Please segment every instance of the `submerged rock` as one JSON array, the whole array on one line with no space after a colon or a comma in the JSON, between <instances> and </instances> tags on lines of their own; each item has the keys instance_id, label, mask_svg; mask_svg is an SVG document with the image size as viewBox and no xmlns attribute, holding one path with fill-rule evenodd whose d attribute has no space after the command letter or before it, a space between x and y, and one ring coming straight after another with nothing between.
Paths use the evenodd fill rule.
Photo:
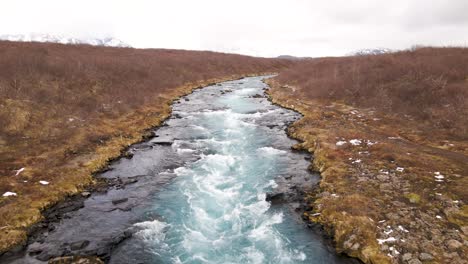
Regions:
<instances>
[{"instance_id":1,"label":"submerged rock","mask_svg":"<svg viewBox=\"0 0 468 264\"><path fill-rule=\"evenodd\" d=\"M112 200L112 204L116 205L122 203L129 201L128 200L128 198L118 198L120 199L116 199Z\"/></svg>"}]
</instances>

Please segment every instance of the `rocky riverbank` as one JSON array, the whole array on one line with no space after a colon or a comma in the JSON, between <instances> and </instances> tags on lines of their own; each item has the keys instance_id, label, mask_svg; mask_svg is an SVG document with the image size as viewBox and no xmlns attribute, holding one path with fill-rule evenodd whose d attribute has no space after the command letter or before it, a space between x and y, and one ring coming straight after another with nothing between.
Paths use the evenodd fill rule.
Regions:
<instances>
[{"instance_id":1,"label":"rocky riverbank","mask_svg":"<svg viewBox=\"0 0 468 264\"><path fill-rule=\"evenodd\" d=\"M31 227L43 219L42 211L62 201L67 197L76 195L81 193L95 183L94 174L104 169L111 161L128 154L126 151L130 145L149 138L153 136L152 129L160 125L170 116L171 110L170 104L179 97L189 94L194 90L218 82L237 79L247 76L258 76L258 74L241 74L191 83L175 88L163 96L161 96L159 101L150 106L145 106L130 114L96 125L93 129L104 135L97 139L92 147L93 151L73 151L68 154L68 158L64 164L56 164L52 167L27 168L20 176L22 185L28 184L30 176L42 170L45 174L58 175L66 175L66 177L56 177L53 181L49 180L46 185L32 186L38 190L34 195L34 200L20 196L0 197L0 211L4 212L0 217L0 255L14 248L22 248L26 243ZM74 149L79 142L79 138L72 138L53 155L57 155L64 149Z\"/></svg>"},{"instance_id":2,"label":"rocky riverbank","mask_svg":"<svg viewBox=\"0 0 468 264\"><path fill-rule=\"evenodd\" d=\"M95 176L97 183L43 212L45 218L30 231L27 247L19 247L3 255L0 261L8 263L41 263L45 261L68 263L79 261L86 263L97 263L101 261L113 263L152 262L159 258L166 260L181 257L195 258L199 252L207 252L206 257L218 259L218 251L225 257L231 257L231 248L236 246L240 250L256 250L269 259L285 258L299 262L303 262L311 258L329 263L354 263L354 261L335 254L333 249L328 249L329 241L322 238L319 225L308 225L315 231L310 233L293 211L301 213L305 208L303 196L318 181L318 176L307 172L307 163L311 158L308 154L291 151L290 146L296 142L286 137L285 130L289 124L299 118L298 114L273 105L264 97L259 77L211 86L174 102L174 112L161 128L151 131L154 137L133 145L126 149L121 159L115 160L107 170ZM231 236L225 250L212 251L212 246L200 248L195 252L181 244L167 245L173 240L161 241L163 237L177 235L181 232L189 232L183 239L188 243L193 240L191 229L186 230L185 226L191 223L191 228L205 232L204 226L212 222L210 217L220 223L219 227L246 225L241 236L231 228L221 230L224 236ZM210 196L209 202L202 199L200 206L210 205L215 193L220 206L206 208L192 207L194 200L184 201L188 197ZM188 171L197 173L199 169L213 173L201 172L204 186L199 189L198 180L190 187ZM232 217L228 205L237 208L243 217ZM248 259L258 255L236 254L231 258ZM275 190L266 195L266 199L273 204L265 203L265 191ZM207 215L212 209L221 210L215 214ZM181 218L185 223L176 229ZM275 244L259 242L277 240ZM215 235L213 239L217 242L221 236ZM251 240L252 244L248 247L244 243ZM218 187L228 191L219 192ZM207 213L199 215L201 209ZM147 245L149 250L141 252ZM246 186L244 191L238 186ZM179 250L188 250L181 254ZM275 250L267 249L273 246Z\"/></svg>"},{"instance_id":3,"label":"rocky riverbank","mask_svg":"<svg viewBox=\"0 0 468 264\"><path fill-rule=\"evenodd\" d=\"M289 128L289 135L303 141L294 148L307 151L315 155L310 168L321 173L320 190L309 192L306 198L310 207L304 216L310 220L324 225L326 230L335 240L337 250L358 258L367 263L466 263L467 247L467 196L466 192L468 169L468 159L464 154L433 147L429 139L420 137L415 123L405 120L405 127L401 126L402 122L393 116L375 112L370 109L359 109L336 102L330 102L306 100L296 93L294 87L279 84L272 80L267 81L272 88L269 93L274 102L302 113L304 117Z\"/></svg>"}]
</instances>

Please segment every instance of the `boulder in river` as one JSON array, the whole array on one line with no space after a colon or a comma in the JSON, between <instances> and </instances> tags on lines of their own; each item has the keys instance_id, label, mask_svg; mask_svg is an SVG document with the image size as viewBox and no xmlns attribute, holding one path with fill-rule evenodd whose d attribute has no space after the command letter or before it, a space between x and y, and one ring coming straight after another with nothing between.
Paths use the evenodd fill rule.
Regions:
<instances>
[{"instance_id":1,"label":"boulder in river","mask_svg":"<svg viewBox=\"0 0 468 264\"><path fill-rule=\"evenodd\" d=\"M285 196L283 192L279 192L277 193L267 193L266 196L266 201L268 201L272 203L273 204L277 204L283 202L284 202L284 200Z\"/></svg>"}]
</instances>

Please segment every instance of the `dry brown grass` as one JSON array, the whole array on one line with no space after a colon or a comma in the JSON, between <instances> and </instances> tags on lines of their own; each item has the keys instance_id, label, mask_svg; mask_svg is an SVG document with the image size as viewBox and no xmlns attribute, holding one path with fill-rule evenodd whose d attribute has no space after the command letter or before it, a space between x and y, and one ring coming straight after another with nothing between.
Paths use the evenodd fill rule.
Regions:
<instances>
[{"instance_id":1,"label":"dry brown grass","mask_svg":"<svg viewBox=\"0 0 468 264\"><path fill-rule=\"evenodd\" d=\"M468 239L468 192L468 151L466 109L467 101L463 99L468 90L468 54L466 49L424 49L379 56L316 59L291 67L270 82L273 101L303 113L305 117L294 124L289 131L290 135L303 141L298 147L314 153L313 169L321 172L322 178L319 192L309 197L313 212L307 214L311 220L322 223L336 240L338 250L359 258L367 263L405 263L401 257L405 254L416 260L421 252L433 255L433 263L462 263L468 253L465 246L458 248L447 246L455 240L462 244ZM437 89L432 78L437 72L445 84ZM383 239L391 236L397 237L397 241L378 244L376 239ZM352 139L361 139L364 143L354 146L348 142ZM436 171L445 176L441 182L435 181ZM336 145L337 141L347 141L343 146ZM377 144L366 144L368 140ZM405 232L399 226L410 231ZM405 171L398 171L398 166Z\"/></svg>"},{"instance_id":2,"label":"dry brown grass","mask_svg":"<svg viewBox=\"0 0 468 264\"><path fill-rule=\"evenodd\" d=\"M380 55L337 58L323 58L307 60L283 71L276 79L282 84L287 84L296 89L295 93L298 97L342 101L348 104L364 108L374 108L379 111L397 114L406 119L413 119L424 123L423 125L432 129L442 129L461 140L467 140L468 130L468 78L468 48L422 48L416 50Z\"/></svg>"},{"instance_id":3,"label":"dry brown grass","mask_svg":"<svg viewBox=\"0 0 468 264\"><path fill-rule=\"evenodd\" d=\"M76 193L93 181L91 174L105 166L108 160L119 156L123 148L141 139L147 129L160 124L170 113L170 103L177 97L188 93L194 88L217 81L231 79L251 74L277 71L289 65L287 61L199 51L165 50L140 50L128 48L114 48L35 43L0 42L0 195L9 190L19 195L12 197L0 197L0 253L25 240L27 228L41 218L40 210L62 199L66 195ZM14 177L16 170L23 167L25 171ZM39 180L50 181L49 185L39 185Z\"/></svg>"}]
</instances>

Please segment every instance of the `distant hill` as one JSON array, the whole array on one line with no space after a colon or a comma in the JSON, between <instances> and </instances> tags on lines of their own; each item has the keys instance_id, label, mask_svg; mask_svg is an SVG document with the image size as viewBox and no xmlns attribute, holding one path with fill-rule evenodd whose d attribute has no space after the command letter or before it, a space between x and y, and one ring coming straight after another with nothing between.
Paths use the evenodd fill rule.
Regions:
<instances>
[{"instance_id":1,"label":"distant hill","mask_svg":"<svg viewBox=\"0 0 468 264\"><path fill-rule=\"evenodd\" d=\"M120 47L131 47L131 46L118 39L110 37L104 38L87 38L83 39L63 36L59 35L43 34L32 33L34 34L27 34L5 35L1 35L0 40L14 41L27 42L45 42L67 44L87 44L95 46Z\"/></svg>"}]
</instances>

